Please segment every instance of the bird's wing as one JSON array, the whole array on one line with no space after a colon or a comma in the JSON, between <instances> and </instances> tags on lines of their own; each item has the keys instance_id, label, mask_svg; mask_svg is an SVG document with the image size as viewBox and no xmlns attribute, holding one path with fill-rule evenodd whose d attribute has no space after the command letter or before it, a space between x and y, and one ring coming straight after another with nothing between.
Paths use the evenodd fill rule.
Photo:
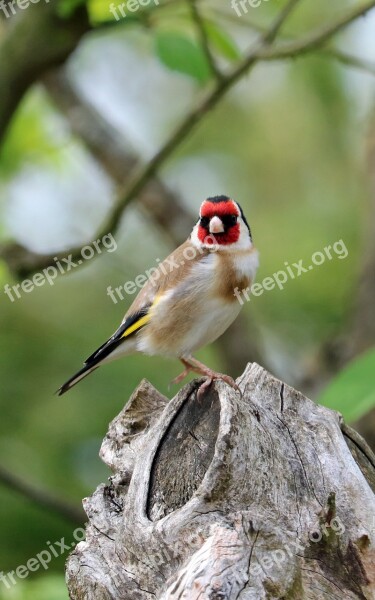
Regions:
<instances>
[{"instance_id":1,"label":"bird's wing","mask_svg":"<svg viewBox=\"0 0 375 600\"><path fill-rule=\"evenodd\" d=\"M146 305L140 310L127 317L113 335L92 354L87 358L84 364L87 366L102 360L111 354L115 348L116 348L128 337L135 333L147 323L149 316L148 316L150 305Z\"/></svg>"},{"instance_id":2,"label":"bird's wing","mask_svg":"<svg viewBox=\"0 0 375 600\"><path fill-rule=\"evenodd\" d=\"M151 317L153 307L161 300L165 293L178 287L189 274L195 263L203 258L209 252L199 250L188 240L178 248L154 270L153 275L149 278L128 310L120 326L111 337L86 359L83 368L70 378L58 391L59 396L67 391L98 367L122 344L132 337L146 325Z\"/></svg>"},{"instance_id":3,"label":"bird's wing","mask_svg":"<svg viewBox=\"0 0 375 600\"><path fill-rule=\"evenodd\" d=\"M151 308L162 298L165 293L174 288L185 278L190 271L194 263L200 260L208 252L198 250L188 239L160 264L155 268L153 273L149 278L128 310L120 326L110 338L92 354L88 358L84 364L89 366L95 364L109 356L114 350L128 338L138 332L141 328L145 326L151 317Z\"/></svg>"},{"instance_id":4,"label":"bird's wing","mask_svg":"<svg viewBox=\"0 0 375 600\"><path fill-rule=\"evenodd\" d=\"M136 314L147 306L151 308L153 304L161 299L164 294L177 287L190 273L195 264L209 254L209 250L198 249L188 239L164 260L155 270L137 296L125 315L123 323L134 314Z\"/></svg>"}]
</instances>

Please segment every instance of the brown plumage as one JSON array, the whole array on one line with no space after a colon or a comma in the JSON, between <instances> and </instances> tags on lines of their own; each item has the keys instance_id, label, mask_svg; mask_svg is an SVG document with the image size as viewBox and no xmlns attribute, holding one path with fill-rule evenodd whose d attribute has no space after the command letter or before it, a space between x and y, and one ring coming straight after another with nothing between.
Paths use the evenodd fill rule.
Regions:
<instances>
[{"instance_id":1,"label":"brown plumage","mask_svg":"<svg viewBox=\"0 0 375 600\"><path fill-rule=\"evenodd\" d=\"M250 229L239 205L225 196L207 199L202 205L199 219L192 232L191 236L156 268L126 313L121 325L111 338L87 359L83 368L60 388L59 395L65 392L100 365L135 351L178 358L183 362L186 371L174 381L178 382L191 370L208 376L209 380L220 378L236 388L234 381L228 376L213 372L191 356L194 351L218 338L229 326L237 316L241 307L233 291L249 288L254 278L258 262L258 254L252 243Z\"/></svg>"}]
</instances>

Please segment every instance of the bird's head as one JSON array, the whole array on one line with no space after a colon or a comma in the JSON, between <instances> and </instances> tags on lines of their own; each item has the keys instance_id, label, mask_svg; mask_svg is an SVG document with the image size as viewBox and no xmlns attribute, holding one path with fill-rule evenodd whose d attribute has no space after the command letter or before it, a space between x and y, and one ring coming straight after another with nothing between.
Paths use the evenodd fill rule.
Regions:
<instances>
[{"instance_id":1,"label":"bird's head","mask_svg":"<svg viewBox=\"0 0 375 600\"><path fill-rule=\"evenodd\" d=\"M193 242L197 245L212 249L244 249L252 246L252 240L250 228L239 204L233 200L226 196L215 196L207 199L203 202L200 208L199 219L193 230L191 238Z\"/></svg>"}]
</instances>

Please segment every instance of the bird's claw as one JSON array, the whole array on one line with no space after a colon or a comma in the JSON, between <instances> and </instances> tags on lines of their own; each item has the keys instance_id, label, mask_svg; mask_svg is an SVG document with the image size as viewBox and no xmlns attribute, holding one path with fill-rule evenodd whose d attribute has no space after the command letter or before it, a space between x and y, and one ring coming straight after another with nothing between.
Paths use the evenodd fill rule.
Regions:
<instances>
[{"instance_id":1,"label":"bird's claw","mask_svg":"<svg viewBox=\"0 0 375 600\"><path fill-rule=\"evenodd\" d=\"M221 380L238 392L242 395L242 393L239 387L233 378L227 375L219 373L214 373L207 375L206 381L202 383L198 390L198 398L201 399L205 392L210 387L214 380Z\"/></svg>"},{"instance_id":2,"label":"bird's claw","mask_svg":"<svg viewBox=\"0 0 375 600\"><path fill-rule=\"evenodd\" d=\"M176 385L180 383L188 376L192 369L190 369L186 368L182 373L173 379L172 380L170 383L170 385Z\"/></svg>"}]
</instances>

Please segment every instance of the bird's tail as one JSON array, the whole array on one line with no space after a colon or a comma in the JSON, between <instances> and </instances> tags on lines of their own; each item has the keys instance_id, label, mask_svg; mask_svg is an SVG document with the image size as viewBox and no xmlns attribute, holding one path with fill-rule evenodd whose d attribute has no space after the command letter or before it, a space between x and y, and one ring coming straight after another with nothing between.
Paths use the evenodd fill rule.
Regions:
<instances>
[{"instance_id":1,"label":"bird's tail","mask_svg":"<svg viewBox=\"0 0 375 600\"><path fill-rule=\"evenodd\" d=\"M99 365L91 365L85 364L83 368L76 373L58 389L57 393L59 397L60 396L67 392L79 382L99 367Z\"/></svg>"},{"instance_id":2,"label":"bird's tail","mask_svg":"<svg viewBox=\"0 0 375 600\"><path fill-rule=\"evenodd\" d=\"M68 391L80 381L96 369L102 364L116 358L121 354L129 353L135 349L134 336L147 322L149 318L148 315L149 306L145 306L143 309L126 318L125 320L114 334L92 354L87 358L82 369L80 370L61 386L57 392L59 396Z\"/></svg>"},{"instance_id":3,"label":"bird's tail","mask_svg":"<svg viewBox=\"0 0 375 600\"><path fill-rule=\"evenodd\" d=\"M125 341L118 337L115 339L111 338L96 350L85 362L83 367L61 386L57 392L60 397L62 395L95 370L102 364L109 361L115 353L115 350Z\"/></svg>"}]
</instances>

